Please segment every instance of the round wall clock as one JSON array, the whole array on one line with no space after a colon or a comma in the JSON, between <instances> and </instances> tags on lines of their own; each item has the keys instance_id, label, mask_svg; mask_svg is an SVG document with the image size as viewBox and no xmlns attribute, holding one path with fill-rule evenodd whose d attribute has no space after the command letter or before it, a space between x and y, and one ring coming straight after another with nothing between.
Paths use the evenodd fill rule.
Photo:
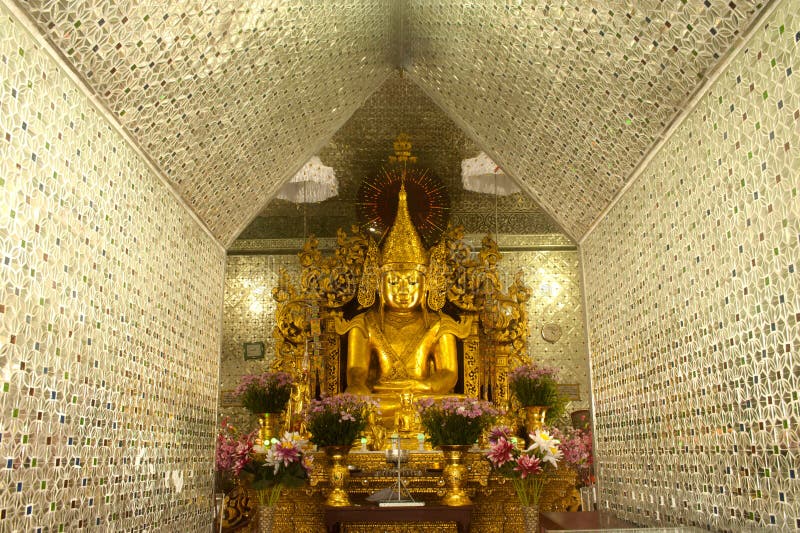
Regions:
<instances>
[{"instance_id":1,"label":"round wall clock","mask_svg":"<svg viewBox=\"0 0 800 533\"><path fill-rule=\"evenodd\" d=\"M561 327L556 324L552 323L548 323L543 326L541 330L541 334L543 339L548 342L553 343L559 340L562 334Z\"/></svg>"},{"instance_id":2,"label":"round wall clock","mask_svg":"<svg viewBox=\"0 0 800 533\"><path fill-rule=\"evenodd\" d=\"M378 175L364 180L359 189L357 197L357 210L359 218L364 226L377 237L381 237L394 222L401 182L405 183L410 217L427 248L435 244L446 227L449 217L450 200L446 187L429 170L412 167L394 166L382 169Z\"/></svg>"}]
</instances>

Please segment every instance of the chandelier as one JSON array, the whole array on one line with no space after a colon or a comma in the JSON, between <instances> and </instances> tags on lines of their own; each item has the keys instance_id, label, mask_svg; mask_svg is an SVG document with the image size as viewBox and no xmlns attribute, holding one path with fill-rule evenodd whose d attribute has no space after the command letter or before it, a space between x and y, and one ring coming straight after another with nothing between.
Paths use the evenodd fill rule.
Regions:
<instances>
[{"instance_id":1,"label":"chandelier","mask_svg":"<svg viewBox=\"0 0 800 533\"><path fill-rule=\"evenodd\" d=\"M335 196L338 194L338 183L333 168L324 165L318 156L312 156L306 164L293 176L291 180L283 185L276 195L277 198L295 203L318 203Z\"/></svg>"},{"instance_id":2,"label":"chandelier","mask_svg":"<svg viewBox=\"0 0 800 533\"><path fill-rule=\"evenodd\" d=\"M476 157L463 160L461 165L462 167L462 184L465 190L488 194L492 194L498 196L506 196L522 191L512 178L504 173L502 169L484 152L480 152Z\"/></svg>"}]
</instances>

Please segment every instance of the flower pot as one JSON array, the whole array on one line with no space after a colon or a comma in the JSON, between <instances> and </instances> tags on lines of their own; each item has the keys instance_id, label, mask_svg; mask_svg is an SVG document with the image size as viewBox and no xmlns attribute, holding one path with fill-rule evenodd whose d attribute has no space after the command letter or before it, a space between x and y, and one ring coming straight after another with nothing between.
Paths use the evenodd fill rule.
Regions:
<instances>
[{"instance_id":1,"label":"flower pot","mask_svg":"<svg viewBox=\"0 0 800 533\"><path fill-rule=\"evenodd\" d=\"M443 477L445 485L445 493L441 501L443 505L452 506L462 506L473 504L463 486L465 482L467 469L464 463L464 456L472 445L440 445L444 455L445 465L443 472Z\"/></svg>"},{"instance_id":2,"label":"flower pot","mask_svg":"<svg viewBox=\"0 0 800 533\"><path fill-rule=\"evenodd\" d=\"M530 506L522 506L521 508L523 515L525 530L526 533L539 533L539 509L538 505L532 505Z\"/></svg>"},{"instance_id":3,"label":"flower pot","mask_svg":"<svg viewBox=\"0 0 800 533\"><path fill-rule=\"evenodd\" d=\"M278 438L280 435L280 429L282 413L263 413L258 415L259 429L258 436L256 440L256 444L259 444L267 448L272 438Z\"/></svg>"},{"instance_id":4,"label":"flower pot","mask_svg":"<svg viewBox=\"0 0 800 533\"><path fill-rule=\"evenodd\" d=\"M348 445L346 446L327 446L323 448L331 463L330 470L330 477L331 491L327 497L325 504L330 506L339 507L352 505L346 490L350 474L346 462L346 458L352 446Z\"/></svg>"},{"instance_id":5,"label":"flower pot","mask_svg":"<svg viewBox=\"0 0 800 533\"><path fill-rule=\"evenodd\" d=\"M545 424L545 419L548 408L547 406L525 406L525 426L526 430L529 434L541 430Z\"/></svg>"},{"instance_id":6,"label":"flower pot","mask_svg":"<svg viewBox=\"0 0 800 533\"><path fill-rule=\"evenodd\" d=\"M273 531L274 519L276 507L268 505L259 505L257 512L258 524L258 533L272 533Z\"/></svg>"}]
</instances>

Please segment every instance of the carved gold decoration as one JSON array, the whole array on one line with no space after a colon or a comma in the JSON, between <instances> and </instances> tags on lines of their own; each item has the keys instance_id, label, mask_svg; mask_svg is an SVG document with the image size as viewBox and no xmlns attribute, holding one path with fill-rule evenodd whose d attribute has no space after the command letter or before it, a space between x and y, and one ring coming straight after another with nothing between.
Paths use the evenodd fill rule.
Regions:
<instances>
[{"instance_id":1,"label":"carved gold decoration","mask_svg":"<svg viewBox=\"0 0 800 533\"><path fill-rule=\"evenodd\" d=\"M361 306L374 305L380 264L389 261L385 248L382 255L373 239L353 227L350 234L340 230L333 254L323 255L314 236L310 237L299 255L301 269L299 280L294 280L284 271L280 272L278 286L273 289L273 297L278 304L276 315L274 368L287 371L304 384L293 396L287 415L287 427L297 428L299 408L318 393L337 394L344 390L341 378L344 362L341 333L353 311L349 310L356 298ZM493 238L485 237L477 251L465 242L463 227L449 227L432 250L428 259L420 252L406 258L402 262L429 260L425 299L429 309L449 309L460 316L464 328L462 346L463 395L474 397L489 397L500 407L506 408L508 401L507 375L510 368L527 360L527 302L531 295L519 273L507 290L503 290L498 269L502 257ZM402 233L401 238L408 239L410 234ZM319 331L312 331L315 320Z\"/></svg>"},{"instance_id":2,"label":"carved gold decoration","mask_svg":"<svg viewBox=\"0 0 800 533\"><path fill-rule=\"evenodd\" d=\"M418 158L411 153L412 144L410 140L410 135L402 133L397 136L395 141L393 142L394 154L388 157L388 161L391 163L416 163Z\"/></svg>"},{"instance_id":3,"label":"carved gold decoration","mask_svg":"<svg viewBox=\"0 0 800 533\"><path fill-rule=\"evenodd\" d=\"M469 505L473 504L464 487L466 479L466 472L467 468L464 463L464 456L471 446L469 445L442 445L441 448L443 452L445 463L443 474L444 483L446 488L445 493L441 501L444 505L453 506L459 506Z\"/></svg>"},{"instance_id":4,"label":"carved gold decoration","mask_svg":"<svg viewBox=\"0 0 800 533\"><path fill-rule=\"evenodd\" d=\"M380 266L383 271L389 268L411 268L426 271L428 263L428 254L421 239L410 218L407 202L407 194L403 183L400 189L396 218L385 239L380 253Z\"/></svg>"},{"instance_id":5,"label":"carved gold decoration","mask_svg":"<svg viewBox=\"0 0 800 533\"><path fill-rule=\"evenodd\" d=\"M475 506L472 513L472 531L499 533L518 533L524 530L523 514L511 480L493 472L483 454L476 451L468 451L463 458L466 469L463 486ZM274 520L274 531L292 531L298 533L316 533L323 530L323 506L330 483L330 472L324 452L316 452L314 456L310 485L300 489L284 490L277 504ZM352 451L347 457L347 461L352 467L348 492L351 498L357 502L378 489L392 485L396 480L397 471L387 464L383 453ZM438 450L410 453L402 473L413 496L420 501L436 502L443 494L444 482L442 478L443 453ZM577 476L574 470L563 467L546 475L545 487L540 500L540 511L564 511L577 508L579 500L575 486ZM381 524L380 530L395 533L414 531L455 531L454 526L439 524L413 524L410 530L408 524ZM346 527L346 531L374 531L375 526L353 524Z\"/></svg>"}]
</instances>

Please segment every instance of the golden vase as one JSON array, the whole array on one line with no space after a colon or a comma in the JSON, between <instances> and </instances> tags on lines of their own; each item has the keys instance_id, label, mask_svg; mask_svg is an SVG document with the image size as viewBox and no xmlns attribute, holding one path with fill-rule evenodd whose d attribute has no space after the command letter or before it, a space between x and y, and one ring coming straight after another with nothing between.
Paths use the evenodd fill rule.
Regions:
<instances>
[{"instance_id":1,"label":"golden vase","mask_svg":"<svg viewBox=\"0 0 800 533\"><path fill-rule=\"evenodd\" d=\"M453 506L458 506L473 505L463 486L466 480L466 474L467 470L464 464L464 456L472 445L441 445L440 447L443 452L445 463L443 471L443 477L445 485L445 493L441 501L442 505Z\"/></svg>"},{"instance_id":2,"label":"golden vase","mask_svg":"<svg viewBox=\"0 0 800 533\"><path fill-rule=\"evenodd\" d=\"M546 406L525 406L525 426L526 430L529 434L541 430L545 425L545 420L548 407Z\"/></svg>"},{"instance_id":3,"label":"golden vase","mask_svg":"<svg viewBox=\"0 0 800 533\"><path fill-rule=\"evenodd\" d=\"M325 504L330 506L339 507L348 506L352 505L346 490L350 475L346 462L346 459L351 447L352 446L327 446L323 448L330 461L330 477L331 491L327 497Z\"/></svg>"},{"instance_id":4,"label":"golden vase","mask_svg":"<svg viewBox=\"0 0 800 533\"><path fill-rule=\"evenodd\" d=\"M279 438L282 413L263 413L258 415L259 429L256 444L259 444L267 448L272 438Z\"/></svg>"}]
</instances>

